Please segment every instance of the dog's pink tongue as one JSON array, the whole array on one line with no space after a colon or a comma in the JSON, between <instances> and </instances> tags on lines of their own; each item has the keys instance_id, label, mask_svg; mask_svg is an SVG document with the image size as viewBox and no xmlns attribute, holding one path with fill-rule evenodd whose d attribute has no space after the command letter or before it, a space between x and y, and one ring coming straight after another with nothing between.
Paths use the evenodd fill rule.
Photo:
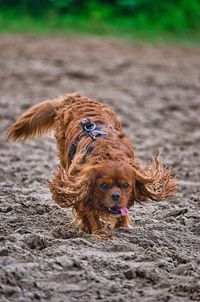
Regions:
<instances>
[{"instance_id":1,"label":"dog's pink tongue","mask_svg":"<svg viewBox=\"0 0 200 302\"><path fill-rule=\"evenodd\" d=\"M128 211L129 212L127 208L125 207L123 208L121 208L120 211L122 216L124 216L128 215Z\"/></svg>"}]
</instances>

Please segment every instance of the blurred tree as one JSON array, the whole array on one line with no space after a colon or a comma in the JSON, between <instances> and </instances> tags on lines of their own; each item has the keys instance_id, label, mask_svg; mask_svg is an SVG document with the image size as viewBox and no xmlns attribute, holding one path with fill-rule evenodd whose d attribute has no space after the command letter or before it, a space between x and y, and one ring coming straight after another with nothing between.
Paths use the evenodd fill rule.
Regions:
<instances>
[{"instance_id":1,"label":"blurred tree","mask_svg":"<svg viewBox=\"0 0 200 302\"><path fill-rule=\"evenodd\" d=\"M200 0L162 0L164 1L156 0L76 0L0 0L0 9L10 9L19 13L32 16L36 18L50 15L61 19L69 16L82 17L86 17L93 20L112 21L120 18L121 23L128 21L127 22L136 29L144 28L155 28L168 31L195 30L200 29Z\"/></svg>"}]
</instances>

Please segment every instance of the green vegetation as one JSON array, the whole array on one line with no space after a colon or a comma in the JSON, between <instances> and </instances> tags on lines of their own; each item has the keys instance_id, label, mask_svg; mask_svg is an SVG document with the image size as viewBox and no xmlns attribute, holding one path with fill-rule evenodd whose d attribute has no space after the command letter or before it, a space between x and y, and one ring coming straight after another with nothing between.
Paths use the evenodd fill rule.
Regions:
<instances>
[{"instance_id":1,"label":"green vegetation","mask_svg":"<svg viewBox=\"0 0 200 302\"><path fill-rule=\"evenodd\" d=\"M72 33L117 36L134 39L140 39L158 41L174 40L174 42L185 43L189 42L200 43L200 0L165 0L161 1L155 0L67 0L6 0L0 0L0 33L20 33L43 34L68 34Z\"/></svg>"}]
</instances>

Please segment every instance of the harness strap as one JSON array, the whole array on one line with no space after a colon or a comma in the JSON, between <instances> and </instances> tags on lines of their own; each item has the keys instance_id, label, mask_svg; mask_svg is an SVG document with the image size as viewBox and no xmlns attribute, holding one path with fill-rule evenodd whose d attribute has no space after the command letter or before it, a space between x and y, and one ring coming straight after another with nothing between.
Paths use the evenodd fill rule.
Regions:
<instances>
[{"instance_id":1,"label":"harness strap","mask_svg":"<svg viewBox=\"0 0 200 302\"><path fill-rule=\"evenodd\" d=\"M71 145L69 155L70 159L70 163L71 163L75 155L77 148L77 146L81 138L85 136L89 136L92 140L93 142L96 141L96 138L99 137L107 136L109 134L105 131L101 131L101 126L94 123L89 119L85 119L80 122L79 126L83 129L78 135L74 141ZM84 158L89 154L91 153L94 147L90 143L86 148L86 153L84 157Z\"/></svg>"}]
</instances>

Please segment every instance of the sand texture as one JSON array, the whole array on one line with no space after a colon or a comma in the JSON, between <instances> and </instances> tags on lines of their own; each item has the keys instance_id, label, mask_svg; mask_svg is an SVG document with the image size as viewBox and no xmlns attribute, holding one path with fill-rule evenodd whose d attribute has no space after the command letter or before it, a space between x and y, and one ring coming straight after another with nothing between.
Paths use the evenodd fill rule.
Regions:
<instances>
[{"instance_id":1,"label":"sand texture","mask_svg":"<svg viewBox=\"0 0 200 302\"><path fill-rule=\"evenodd\" d=\"M200 113L200 49L196 49L171 46L160 47L135 44L106 39L92 38L63 37L2 36L0 40L0 213L1 217L0 242L0 293L2 302L10 301L21 302L37 301L68 302L78 301L85 302L93 301L116 302L165 302L200 301ZM108 104L113 108L135 147L135 151L143 164L160 150L164 156L166 164L172 164L178 181L178 193L168 200L154 204L150 203L145 206L137 205L130 210L134 225L133 229L118 229L113 240L101 240L80 232L77 228L68 224L72 217L71 212L60 208L52 202L46 183L58 165L53 135L20 143L7 144L5 140L5 131L18 115L34 104L46 99L75 91Z\"/></svg>"}]
</instances>

